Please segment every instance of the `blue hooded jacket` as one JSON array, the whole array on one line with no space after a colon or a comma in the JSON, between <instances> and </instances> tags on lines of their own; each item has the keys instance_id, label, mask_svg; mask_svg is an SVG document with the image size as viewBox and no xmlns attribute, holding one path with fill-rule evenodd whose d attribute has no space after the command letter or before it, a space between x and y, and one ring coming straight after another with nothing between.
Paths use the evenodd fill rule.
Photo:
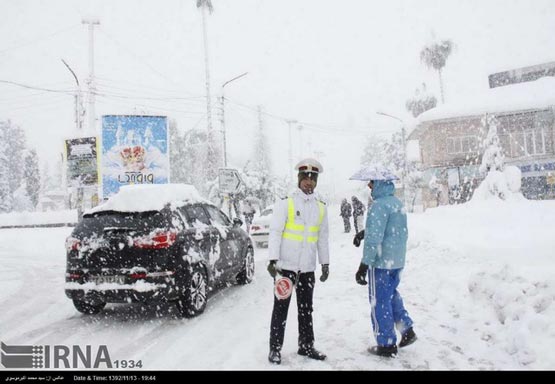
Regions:
<instances>
[{"instance_id":1,"label":"blue hooded jacket","mask_svg":"<svg viewBox=\"0 0 555 384\"><path fill-rule=\"evenodd\" d=\"M395 187L391 181L376 180L373 182L372 197L374 201L367 216L366 222L364 242L363 257L362 262L370 267L389 270L394 269L403 268L405 263L406 247L408 237L407 218L403 204L398 198L394 196Z\"/></svg>"}]
</instances>

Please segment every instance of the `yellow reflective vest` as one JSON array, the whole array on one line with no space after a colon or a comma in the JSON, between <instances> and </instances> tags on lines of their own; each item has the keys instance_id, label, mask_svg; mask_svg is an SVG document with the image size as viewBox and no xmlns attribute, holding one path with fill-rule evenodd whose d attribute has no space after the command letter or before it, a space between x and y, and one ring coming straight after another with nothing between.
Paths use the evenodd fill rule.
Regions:
<instances>
[{"instance_id":1,"label":"yellow reflective vest","mask_svg":"<svg viewBox=\"0 0 555 384\"><path fill-rule=\"evenodd\" d=\"M270 224L269 247L269 260L278 260L278 267L286 270L306 272L315 271L318 257L318 264L329 264L328 218L326 205L314 195L306 195L299 189L293 193L287 198L277 202L274 207L273 217Z\"/></svg>"}]
</instances>

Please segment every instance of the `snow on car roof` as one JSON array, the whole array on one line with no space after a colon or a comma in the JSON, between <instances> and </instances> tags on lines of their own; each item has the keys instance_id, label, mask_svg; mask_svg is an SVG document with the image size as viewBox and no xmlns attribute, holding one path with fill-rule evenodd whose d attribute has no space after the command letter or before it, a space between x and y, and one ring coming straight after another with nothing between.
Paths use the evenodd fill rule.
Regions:
<instances>
[{"instance_id":1,"label":"snow on car roof","mask_svg":"<svg viewBox=\"0 0 555 384\"><path fill-rule=\"evenodd\" d=\"M166 204L171 203L177 204L190 203L211 203L202 197L194 186L186 184L149 184L147 185L130 185L122 186L117 194L113 195L104 203L85 212L85 214L89 214L106 211L129 212L138 212L155 211L163 209Z\"/></svg>"}]
</instances>

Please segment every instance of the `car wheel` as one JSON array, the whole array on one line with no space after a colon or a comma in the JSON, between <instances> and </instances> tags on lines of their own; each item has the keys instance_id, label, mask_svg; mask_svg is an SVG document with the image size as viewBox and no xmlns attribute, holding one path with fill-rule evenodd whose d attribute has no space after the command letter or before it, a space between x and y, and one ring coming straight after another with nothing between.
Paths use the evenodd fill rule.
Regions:
<instances>
[{"instance_id":1,"label":"car wheel","mask_svg":"<svg viewBox=\"0 0 555 384\"><path fill-rule=\"evenodd\" d=\"M237 275L237 280L239 284L247 284L251 283L254 277L255 268L254 253L253 248L249 247L246 254L242 271Z\"/></svg>"},{"instance_id":2,"label":"car wheel","mask_svg":"<svg viewBox=\"0 0 555 384\"><path fill-rule=\"evenodd\" d=\"M193 266L191 271L185 282L185 286L181 298L177 300L176 304L179 312L182 316L190 318L190 317L194 317L204 312L207 304L207 297L208 287L206 273L203 267L197 264L198 265Z\"/></svg>"},{"instance_id":3,"label":"car wheel","mask_svg":"<svg viewBox=\"0 0 555 384\"><path fill-rule=\"evenodd\" d=\"M84 314L91 315L96 314L102 311L102 309L106 306L106 302L94 302L96 303L85 301L73 299L73 303L76 309L80 312Z\"/></svg>"}]
</instances>

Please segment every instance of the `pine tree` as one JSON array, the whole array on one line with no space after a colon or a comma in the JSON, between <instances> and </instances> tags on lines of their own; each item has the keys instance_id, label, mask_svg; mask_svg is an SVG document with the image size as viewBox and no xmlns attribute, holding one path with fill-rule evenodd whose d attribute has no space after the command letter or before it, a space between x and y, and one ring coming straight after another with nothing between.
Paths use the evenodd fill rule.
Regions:
<instances>
[{"instance_id":1,"label":"pine tree","mask_svg":"<svg viewBox=\"0 0 555 384\"><path fill-rule=\"evenodd\" d=\"M187 131L183 137L183 151L180 163L182 168L180 172L185 183L192 184L198 189L200 193L204 194L208 191L206 181L205 166L206 162L204 156L205 154L204 150L207 136L206 131L195 129Z\"/></svg>"},{"instance_id":2,"label":"pine tree","mask_svg":"<svg viewBox=\"0 0 555 384\"><path fill-rule=\"evenodd\" d=\"M188 183L187 173L188 169L186 162L186 149L184 137L180 134L175 120L171 119L169 122L170 150L170 167L171 183Z\"/></svg>"},{"instance_id":3,"label":"pine tree","mask_svg":"<svg viewBox=\"0 0 555 384\"><path fill-rule=\"evenodd\" d=\"M397 132L387 139L379 138L375 136L370 136L367 141L361 160L361 165L365 166L372 165L381 165L389 169L396 174L401 174L404 168L404 152L401 133Z\"/></svg>"},{"instance_id":4,"label":"pine tree","mask_svg":"<svg viewBox=\"0 0 555 384\"><path fill-rule=\"evenodd\" d=\"M248 162L244 169L245 174L249 180L257 180L251 187L250 191L255 197L259 199L263 207L266 207L273 199L274 183L274 179L271 172L271 165L269 155L269 149L264 129L264 123L262 117L262 108L258 106L259 128L256 133L254 151L252 161Z\"/></svg>"},{"instance_id":5,"label":"pine tree","mask_svg":"<svg viewBox=\"0 0 555 384\"><path fill-rule=\"evenodd\" d=\"M0 129L0 209L0 213L6 213L12 211L12 195L9 188L9 165L7 153L7 148L4 129ZM2 122L0 122L0 128L2 127Z\"/></svg>"},{"instance_id":6,"label":"pine tree","mask_svg":"<svg viewBox=\"0 0 555 384\"><path fill-rule=\"evenodd\" d=\"M25 186L26 192L34 208L37 206L39 198L41 187L39 169L37 152L33 149L29 151L25 157L24 170L24 174Z\"/></svg>"},{"instance_id":7,"label":"pine tree","mask_svg":"<svg viewBox=\"0 0 555 384\"><path fill-rule=\"evenodd\" d=\"M15 192L21 185L23 181L23 173L24 153L26 142L24 131L9 120L0 123L0 128L3 132L5 147L5 153L8 163L8 181L10 194L12 197Z\"/></svg>"},{"instance_id":8,"label":"pine tree","mask_svg":"<svg viewBox=\"0 0 555 384\"><path fill-rule=\"evenodd\" d=\"M483 144L484 152L479 170L483 173L494 171L504 171L504 162L505 160L497 131L498 121L494 115L486 114L481 121L483 129L488 132Z\"/></svg>"},{"instance_id":9,"label":"pine tree","mask_svg":"<svg viewBox=\"0 0 555 384\"><path fill-rule=\"evenodd\" d=\"M505 170L504 157L497 132L498 122L494 115L486 114L482 120L482 126L487 132L486 138L483 142L484 151L479 171L486 174L484 179L474 193L473 197L479 200L488 199L494 197L505 200L518 191L518 187L514 192L511 187L510 175L504 172Z\"/></svg>"}]
</instances>

